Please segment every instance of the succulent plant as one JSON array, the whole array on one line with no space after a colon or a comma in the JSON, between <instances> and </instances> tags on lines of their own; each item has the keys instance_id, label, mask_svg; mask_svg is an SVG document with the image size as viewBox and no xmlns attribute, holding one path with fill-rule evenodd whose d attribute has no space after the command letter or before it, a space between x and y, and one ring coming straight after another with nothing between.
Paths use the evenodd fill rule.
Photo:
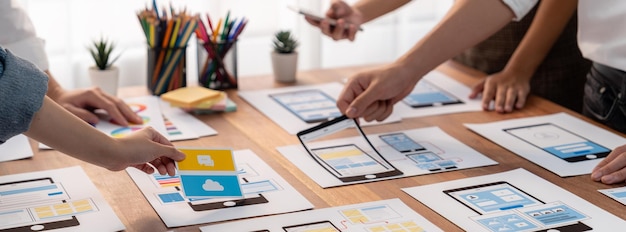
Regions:
<instances>
[{"instance_id":1,"label":"succulent plant","mask_svg":"<svg viewBox=\"0 0 626 232\"><path fill-rule=\"evenodd\" d=\"M99 70L106 70L119 58L121 54L117 55L115 58L111 58L111 54L115 47L115 44L101 37L99 40L93 42L92 46L87 48L91 54L91 55L95 62Z\"/></svg>"},{"instance_id":2,"label":"succulent plant","mask_svg":"<svg viewBox=\"0 0 626 232\"><path fill-rule=\"evenodd\" d=\"M284 31L279 31L275 34L273 42L274 48L274 50L278 53L293 53L298 46L299 45L298 41L294 38L290 31L286 30Z\"/></svg>"}]
</instances>

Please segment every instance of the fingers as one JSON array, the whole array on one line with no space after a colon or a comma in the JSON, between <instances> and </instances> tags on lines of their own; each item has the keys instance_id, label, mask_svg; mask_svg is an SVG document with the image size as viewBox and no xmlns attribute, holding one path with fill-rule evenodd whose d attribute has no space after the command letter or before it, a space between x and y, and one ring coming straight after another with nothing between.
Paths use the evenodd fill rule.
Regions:
<instances>
[{"instance_id":1,"label":"fingers","mask_svg":"<svg viewBox=\"0 0 626 232\"><path fill-rule=\"evenodd\" d=\"M482 97L482 106L483 110L489 110L489 106L491 102L495 97L496 93L496 88L492 87L490 83L488 82L486 82L484 86L484 90L482 92L483 96Z\"/></svg>"},{"instance_id":2,"label":"fingers","mask_svg":"<svg viewBox=\"0 0 626 232\"><path fill-rule=\"evenodd\" d=\"M595 181L600 181L606 184L612 184L620 182L624 182L626 179L626 153L622 153L620 152L612 159L607 163L600 168L596 170L592 173L592 179ZM600 167L600 163L598 166Z\"/></svg>"},{"instance_id":3,"label":"fingers","mask_svg":"<svg viewBox=\"0 0 626 232\"><path fill-rule=\"evenodd\" d=\"M99 120L98 116L93 113L92 112L82 108L76 107L74 105L68 104L64 104L63 107L70 112L88 123L94 125L99 122Z\"/></svg>"},{"instance_id":4,"label":"fingers","mask_svg":"<svg viewBox=\"0 0 626 232\"><path fill-rule=\"evenodd\" d=\"M359 116L357 113L356 109L351 106L351 104L355 99L359 95L362 93L365 87L359 83L358 78L359 80L359 75L351 78L348 82L345 87L342 91L337 101L337 106L342 113L351 118L355 118Z\"/></svg>"},{"instance_id":5,"label":"fingers","mask_svg":"<svg viewBox=\"0 0 626 232\"><path fill-rule=\"evenodd\" d=\"M470 99L474 99L478 97L479 94L483 92L485 83L485 81L483 80L474 86L471 90L471 92L469 96Z\"/></svg>"}]
</instances>

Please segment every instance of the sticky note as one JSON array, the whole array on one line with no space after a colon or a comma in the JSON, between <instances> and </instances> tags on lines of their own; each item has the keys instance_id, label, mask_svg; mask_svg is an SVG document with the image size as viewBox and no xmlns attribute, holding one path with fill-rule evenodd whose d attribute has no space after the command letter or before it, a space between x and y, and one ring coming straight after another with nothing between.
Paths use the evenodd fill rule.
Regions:
<instances>
[{"instance_id":1,"label":"sticky note","mask_svg":"<svg viewBox=\"0 0 626 232\"><path fill-rule=\"evenodd\" d=\"M201 103L201 102L209 100L213 98L219 98L222 92L198 86L193 86L191 87L185 87L170 91L161 95L161 99L166 101L173 105L181 107L186 107L191 108Z\"/></svg>"}]
</instances>

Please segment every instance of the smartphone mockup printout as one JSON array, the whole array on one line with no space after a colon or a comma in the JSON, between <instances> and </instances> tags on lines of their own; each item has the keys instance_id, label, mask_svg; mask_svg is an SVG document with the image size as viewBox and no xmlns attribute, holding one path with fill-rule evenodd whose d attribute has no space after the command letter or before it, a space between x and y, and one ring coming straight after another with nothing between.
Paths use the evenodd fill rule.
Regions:
<instances>
[{"instance_id":1,"label":"smartphone mockup printout","mask_svg":"<svg viewBox=\"0 0 626 232\"><path fill-rule=\"evenodd\" d=\"M380 135L379 138L396 150L401 153L414 152L418 151L425 150L425 148L406 135L405 133L399 132L400 133L395 133Z\"/></svg>"},{"instance_id":2,"label":"smartphone mockup printout","mask_svg":"<svg viewBox=\"0 0 626 232\"><path fill-rule=\"evenodd\" d=\"M611 151L611 150L585 138L564 129L551 123L541 124L514 128L502 129L506 132L526 142L568 162L577 162L589 160L606 157Z\"/></svg>"},{"instance_id":3,"label":"smartphone mockup printout","mask_svg":"<svg viewBox=\"0 0 626 232\"><path fill-rule=\"evenodd\" d=\"M444 190L444 193L481 215L483 214L530 206L541 205L545 203L512 185L504 181L490 183L484 184L448 190Z\"/></svg>"},{"instance_id":4,"label":"smartphone mockup printout","mask_svg":"<svg viewBox=\"0 0 626 232\"><path fill-rule=\"evenodd\" d=\"M432 84L426 80L422 79L418 83L410 94L402 100L406 104L414 108L428 107L433 106L438 106L463 103L461 100L443 90Z\"/></svg>"},{"instance_id":5,"label":"smartphone mockup printout","mask_svg":"<svg viewBox=\"0 0 626 232\"><path fill-rule=\"evenodd\" d=\"M197 199L189 198L188 205L195 211L200 211L211 210L243 206L268 203L270 202L261 193L263 192L276 190L277 187L269 181L263 181L251 183L245 178L240 179L242 183L241 187L244 194L243 198L211 198Z\"/></svg>"},{"instance_id":6,"label":"smartphone mockup printout","mask_svg":"<svg viewBox=\"0 0 626 232\"><path fill-rule=\"evenodd\" d=\"M332 222L328 221L318 221L320 222L315 222L297 225L288 226L284 227L283 228L285 232L338 232L342 231L338 229Z\"/></svg>"},{"instance_id":7,"label":"smartphone mockup printout","mask_svg":"<svg viewBox=\"0 0 626 232\"><path fill-rule=\"evenodd\" d=\"M297 135L302 144L310 156L320 165L330 173L343 182L350 182L376 179L404 174L386 160L373 146L358 125L355 119L351 119L344 116L337 118L314 127L300 132ZM332 136L332 140L328 139Z\"/></svg>"},{"instance_id":8,"label":"smartphone mockup printout","mask_svg":"<svg viewBox=\"0 0 626 232\"><path fill-rule=\"evenodd\" d=\"M310 90L305 90L282 93L270 94L270 97L306 123L316 123L330 120L330 119L341 116L340 110L336 107L336 101L325 93L319 90L312 89Z\"/></svg>"},{"instance_id":9,"label":"smartphone mockup printout","mask_svg":"<svg viewBox=\"0 0 626 232\"><path fill-rule=\"evenodd\" d=\"M56 215L62 215L62 212L55 212L59 210L49 206L65 203L69 197L61 185L53 182L52 178L41 178L7 183L0 183L0 231L41 231L66 228L81 225L75 216L53 216ZM45 208L50 210L43 210Z\"/></svg>"}]
</instances>

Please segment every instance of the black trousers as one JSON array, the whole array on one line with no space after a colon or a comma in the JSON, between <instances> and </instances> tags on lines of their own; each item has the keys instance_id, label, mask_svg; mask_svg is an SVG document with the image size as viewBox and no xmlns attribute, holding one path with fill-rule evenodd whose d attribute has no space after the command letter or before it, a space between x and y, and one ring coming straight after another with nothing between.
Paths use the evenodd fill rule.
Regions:
<instances>
[{"instance_id":1,"label":"black trousers","mask_svg":"<svg viewBox=\"0 0 626 232\"><path fill-rule=\"evenodd\" d=\"M598 63L594 63L587 76L584 91L583 114L616 130L626 134L626 72L604 65Z\"/></svg>"}]
</instances>

